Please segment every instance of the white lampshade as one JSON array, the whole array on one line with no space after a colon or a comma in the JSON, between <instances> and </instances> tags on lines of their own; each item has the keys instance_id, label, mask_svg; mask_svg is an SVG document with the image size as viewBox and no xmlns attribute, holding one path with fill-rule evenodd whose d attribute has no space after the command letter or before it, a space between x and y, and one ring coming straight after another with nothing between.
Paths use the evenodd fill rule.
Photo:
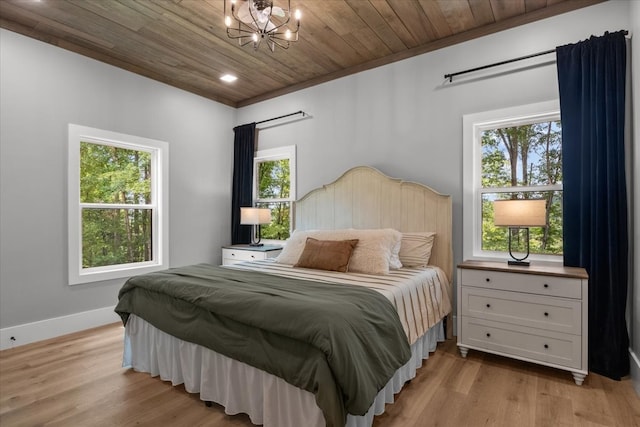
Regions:
<instances>
[{"instance_id":1,"label":"white lampshade","mask_svg":"<svg viewBox=\"0 0 640 427\"><path fill-rule=\"evenodd\" d=\"M266 208L241 207L241 219L240 224L247 225L252 225L267 224L271 223L271 209Z\"/></svg>"},{"instance_id":2,"label":"white lampshade","mask_svg":"<svg viewBox=\"0 0 640 427\"><path fill-rule=\"evenodd\" d=\"M546 226L546 200L537 200L519 199L517 200L500 200L494 201L494 225L499 226L524 227Z\"/></svg>"}]
</instances>

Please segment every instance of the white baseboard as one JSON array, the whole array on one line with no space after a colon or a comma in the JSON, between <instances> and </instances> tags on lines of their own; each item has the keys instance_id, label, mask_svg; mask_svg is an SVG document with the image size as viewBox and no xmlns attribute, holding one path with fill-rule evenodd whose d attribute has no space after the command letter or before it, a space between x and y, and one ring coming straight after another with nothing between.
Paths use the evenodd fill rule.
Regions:
<instances>
[{"instance_id":1,"label":"white baseboard","mask_svg":"<svg viewBox=\"0 0 640 427\"><path fill-rule=\"evenodd\" d=\"M0 350L3 350L44 340L116 322L121 319L114 311L115 306L107 307L39 321L6 328L0 329Z\"/></svg>"},{"instance_id":2,"label":"white baseboard","mask_svg":"<svg viewBox=\"0 0 640 427\"><path fill-rule=\"evenodd\" d=\"M640 397L640 361L638 357L631 348L629 348L630 360L630 375L632 380L632 384L637 395Z\"/></svg>"}]
</instances>

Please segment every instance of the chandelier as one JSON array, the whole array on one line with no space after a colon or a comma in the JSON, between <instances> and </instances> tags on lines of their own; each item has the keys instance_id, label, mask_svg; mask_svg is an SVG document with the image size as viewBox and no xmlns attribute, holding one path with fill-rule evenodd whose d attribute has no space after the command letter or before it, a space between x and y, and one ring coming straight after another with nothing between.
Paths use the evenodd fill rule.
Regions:
<instances>
[{"instance_id":1,"label":"chandelier","mask_svg":"<svg viewBox=\"0 0 640 427\"><path fill-rule=\"evenodd\" d=\"M295 21L295 31L288 28L291 17L291 1L288 0L288 8L284 9L273 5L274 1L266 0L230 0L230 14L227 13L227 4L228 0L224 0L224 8L225 22L228 38L237 39L241 47L253 42L254 50L257 50L263 40L272 52L278 46L287 50L292 42L298 41L298 33L300 25L300 11L296 10L294 15Z\"/></svg>"}]
</instances>

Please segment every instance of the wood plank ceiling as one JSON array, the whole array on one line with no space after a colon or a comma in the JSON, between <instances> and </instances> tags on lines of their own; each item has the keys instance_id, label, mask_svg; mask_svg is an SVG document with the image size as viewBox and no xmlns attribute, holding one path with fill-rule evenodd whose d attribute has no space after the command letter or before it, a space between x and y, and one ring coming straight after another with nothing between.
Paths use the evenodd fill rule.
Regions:
<instances>
[{"instance_id":1,"label":"wood plank ceiling","mask_svg":"<svg viewBox=\"0 0 640 427\"><path fill-rule=\"evenodd\" d=\"M277 48L274 53L262 46L255 52L251 46L242 47L225 35L222 0L0 0L0 26L7 29L107 63L234 107L244 106L327 81L513 27L594 4L606 0L291 0L292 9L300 9L302 13L299 41L286 50ZM239 79L230 85L219 79L225 73L235 74ZM285 0L274 0L275 5L286 6Z\"/></svg>"}]
</instances>

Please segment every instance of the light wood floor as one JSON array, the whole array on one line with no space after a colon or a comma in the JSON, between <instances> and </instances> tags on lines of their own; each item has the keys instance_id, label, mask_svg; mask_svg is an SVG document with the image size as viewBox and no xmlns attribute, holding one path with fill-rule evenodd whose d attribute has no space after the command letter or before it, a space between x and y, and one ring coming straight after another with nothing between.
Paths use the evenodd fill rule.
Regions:
<instances>
[{"instance_id":1,"label":"light wood floor","mask_svg":"<svg viewBox=\"0 0 640 427\"><path fill-rule=\"evenodd\" d=\"M214 426L218 427L253 426L246 415L226 416L220 406L205 407L198 396L143 373L137 373L121 368L123 327L115 324L47 341L0 352L0 426ZM418 372L417 376L397 397L395 404L387 406L386 414L375 418L374 427L483 426L525 427L533 426L640 426L640 400L634 392L629 379L618 382L593 374L589 375L581 387L574 385L570 373L471 351L467 359L460 358L453 339L442 344Z\"/></svg>"}]
</instances>

